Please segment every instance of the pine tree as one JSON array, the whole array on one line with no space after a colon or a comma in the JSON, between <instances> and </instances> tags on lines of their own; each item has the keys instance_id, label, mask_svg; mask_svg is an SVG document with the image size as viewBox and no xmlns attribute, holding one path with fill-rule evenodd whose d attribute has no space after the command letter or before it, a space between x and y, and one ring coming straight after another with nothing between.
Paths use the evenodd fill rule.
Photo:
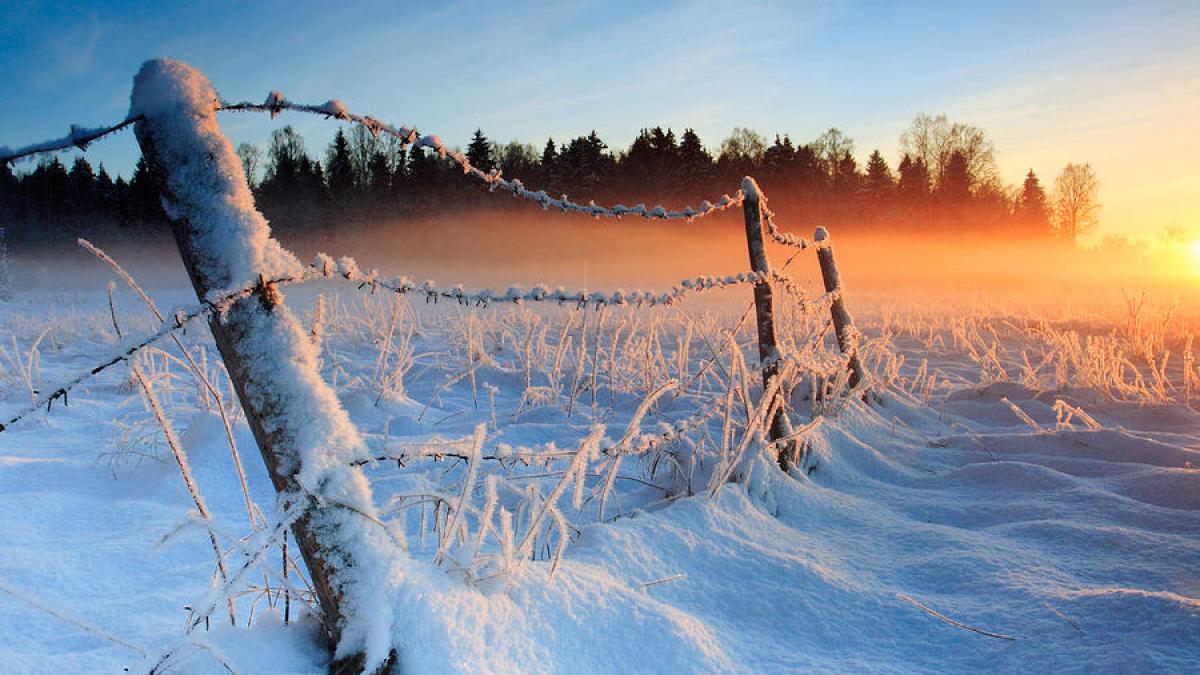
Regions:
<instances>
[{"instance_id":1,"label":"pine tree","mask_svg":"<svg viewBox=\"0 0 1200 675\"><path fill-rule=\"evenodd\" d=\"M677 141L673 131L669 127L664 131L661 126L656 126L650 133L650 139L652 151L652 165L654 180L647 186L654 196L654 201L662 201L675 186L680 172L679 161L679 150Z\"/></svg>"},{"instance_id":2,"label":"pine tree","mask_svg":"<svg viewBox=\"0 0 1200 675\"><path fill-rule=\"evenodd\" d=\"M877 148L869 157L866 174L865 185L869 195L876 201L881 201L892 193L895 187L895 180L886 161Z\"/></svg>"},{"instance_id":3,"label":"pine tree","mask_svg":"<svg viewBox=\"0 0 1200 675\"><path fill-rule=\"evenodd\" d=\"M472 166L485 172L489 172L496 167L495 154L492 144L479 128L477 128L470 143L469 143L466 154L468 159Z\"/></svg>"},{"instance_id":4,"label":"pine tree","mask_svg":"<svg viewBox=\"0 0 1200 675\"><path fill-rule=\"evenodd\" d=\"M847 196L856 194L861 186L863 176L859 173L856 160L852 156L851 151L846 149L834 165L833 183L836 191Z\"/></svg>"},{"instance_id":5,"label":"pine tree","mask_svg":"<svg viewBox=\"0 0 1200 675\"><path fill-rule=\"evenodd\" d=\"M1018 229L1024 233L1037 236L1049 235L1051 231L1050 211L1046 194L1033 170L1030 169L1023 183L1021 191L1017 198L1014 210L1014 216Z\"/></svg>"},{"instance_id":6,"label":"pine tree","mask_svg":"<svg viewBox=\"0 0 1200 675\"><path fill-rule=\"evenodd\" d=\"M545 145L541 156L540 167L540 188L552 193L560 189L562 175L560 163L560 156L554 140L550 138Z\"/></svg>"},{"instance_id":7,"label":"pine tree","mask_svg":"<svg viewBox=\"0 0 1200 675\"><path fill-rule=\"evenodd\" d=\"M346 199L354 191L356 182L350 153L349 144L342 130L339 129L327 152L325 171L327 183L331 198L335 200Z\"/></svg>"},{"instance_id":8,"label":"pine tree","mask_svg":"<svg viewBox=\"0 0 1200 675\"><path fill-rule=\"evenodd\" d=\"M648 129L642 128L635 138L628 151L624 153L619 162L619 170L622 177L623 189L631 198L640 200L653 199L652 185L655 179L654 174L656 167L654 143Z\"/></svg>"},{"instance_id":9,"label":"pine tree","mask_svg":"<svg viewBox=\"0 0 1200 675\"><path fill-rule=\"evenodd\" d=\"M115 212L118 208L117 200L114 183L102 164L101 164L97 172L95 180L95 195L98 207L107 212Z\"/></svg>"},{"instance_id":10,"label":"pine tree","mask_svg":"<svg viewBox=\"0 0 1200 675\"><path fill-rule=\"evenodd\" d=\"M87 213L95 209L95 178L91 165L82 157L77 157L68 175L68 182L67 209L76 213Z\"/></svg>"},{"instance_id":11,"label":"pine tree","mask_svg":"<svg viewBox=\"0 0 1200 675\"><path fill-rule=\"evenodd\" d=\"M796 158L796 151L789 136L785 134L781 139L779 135L775 136L774 144L765 151L763 157L763 164L767 177L782 180L788 178L793 171Z\"/></svg>"},{"instance_id":12,"label":"pine tree","mask_svg":"<svg viewBox=\"0 0 1200 675\"><path fill-rule=\"evenodd\" d=\"M918 202L927 198L930 194L931 184L929 171L924 161L919 158L914 158L906 152L898 166L899 175L898 190L901 196L911 202Z\"/></svg>"},{"instance_id":13,"label":"pine tree","mask_svg":"<svg viewBox=\"0 0 1200 675\"><path fill-rule=\"evenodd\" d=\"M139 223L147 223L165 221L166 216L163 210L161 199L163 180L159 172L150 166L143 157L139 157L134 173L129 183L129 195L132 202L130 212Z\"/></svg>"},{"instance_id":14,"label":"pine tree","mask_svg":"<svg viewBox=\"0 0 1200 675\"><path fill-rule=\"evenodd\" d=\"M565 186L568 190L576 192L580 198L599 198L597 190L608 183L614 163L613 157L606 153L607 146L594 130L587 136L582 136L572 140L561 153L560 160Z\"/></svg>"},{"instance_id":15,"label":"pine tree","mask_svg":"<svg viewBox=\"0 0 1200 675\"><path fill-rule=\"evenodd\" d=\"M944 166L942 174L938 182L938 196L949 205L963 205L968 201L971 195L972 183L969 164L966 156L963 152L956 150L951 153Z\"/></svg>"},{"instance_id":16,"label":"pine tree","mask_svg":"<svg viewBox=\"0 0 1200 675\"><path fill-rule=\"evenodd\" d=\"M387 155L380 149L374 153L368 166L370 182L367 188L367 194L368 206L373 217L381 217L386 215L390 205L392 193L392 169Z\"/></svg>"},{"instance_id":17,"label":"pine tree","mask_svg":"<svg viewBox=\"0 0 1200 675\"><path fill-rule=\"evenodd\" d=\"M713 159L711 155L704 147L699 137L693 129L687 128L681 137L679 147L679 179L680 191L686 199L696 199L698 194L707 188L713 172Z\"/></svg>"}]
</instances>

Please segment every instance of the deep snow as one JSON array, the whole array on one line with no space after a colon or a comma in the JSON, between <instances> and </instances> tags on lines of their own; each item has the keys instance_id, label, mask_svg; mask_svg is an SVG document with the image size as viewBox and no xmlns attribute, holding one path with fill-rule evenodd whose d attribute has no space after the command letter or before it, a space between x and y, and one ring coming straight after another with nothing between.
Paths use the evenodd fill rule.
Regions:
<instances>
[{"instance_id":1,"label":"deep snow","mask_svg":"<svg viewBox=\"0 0 1200 675\"><path fill-rule=\"evenodd\" d=\"M396 610L395 638L406 672L528 672L1047 671L1190 672L1200 668L1200 417L1186 405L1114 400L1092 388L1024 385L1010 362L1008 379L995 377L960 325L931 320L893 338L890 349L909 357L896 386L868 404L851 401L813 431L811 475L792 478L759 464L746 482L662 504L655 489L628 481L607 508L625 517L598 524L593 503L571 518L580 529L551 577L551 561L532 561L498 577L467 583L458 558L435 566L436 536L420 533L415 508L393 521L409 552L393 560L395 587L379 593ZM0 665L9 673L142 671L182 640L188 611L210 593L213 554L177 471L121 365L73 392L69 403L0 433ZM617 441L641 399L631 392L603 393L594 411L584 393L570 416L561 403L521 408L525 378L505 367L515 355L498 328L528 315L522 310L415 304L403 320L412 331L411 368L396 382L376 378L389 304L342 287L324 287L331 310L322 356L325 373L373 452L429 438L469 439L479 423L500 422L489 442L574 449L599 421ZM116 344L104 294L22 290L14 303L0 304L4 412L30 400L20 376L31 344L42 333L33 383L56 382L86 367ZM247 594L239 600L239 629L230 629L220 611L169 664L176 672L252 673L320 672L325 656L315 640L317 624L294 599L290 626L275 609ZM201 409L182 368L160 355L145 363L183 441L224 543L231 548L250 528L218 417ZM381 514L394 494L460 485L463 465L442 461L425 470L382 462L367 469ZM686 316L732 328L749 293L736 288L680 309L658 308L668 360ZM243 420L236 429L254 500L272 518L274 496ZM896 324L877 299L852 305L868 338ZM117 291L119 317L126 335L153 331L130 292ZM706 399L697 395L659 406L645 426L686 418ZM497 365L485 365L447 386L472 361L470 316ZM1060 398L1087 411L1101 429L1079 420L1059 429L1053 403ZM579 309L539 309L552 340L570 315L579 340ZM989 637L940 621L917 604L967 625L1014 639ZM289 291L289 303L311 313L313 289ZM158 293L161 306L186 303L185 292ZM922 383L917 365L925 357L940 376ZM191 346L208 340L198 323L184 339ZM702 366L707 348L694 343L690 369ZM1011 408L1014 404L1038 425L1035 431Z\"/></svg>"}]
</instances>

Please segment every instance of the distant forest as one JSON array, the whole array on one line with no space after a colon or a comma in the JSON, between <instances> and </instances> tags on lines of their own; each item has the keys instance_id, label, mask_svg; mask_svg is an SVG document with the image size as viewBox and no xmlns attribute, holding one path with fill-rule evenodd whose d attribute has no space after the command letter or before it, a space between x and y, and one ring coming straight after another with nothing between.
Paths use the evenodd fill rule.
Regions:
<instances>
[{"instance_id":1,"label":"distant forest","mask_svg":"<svg viewBox=\"0 0 1200 675\"><path fill-rule=\"evenodd\" d=\"M595 132L559 143L550 138L541 148L521 142L498 145L478 129L465 150L472 164L484 170L498 169L530 186L585 202L686 206L736 191L744 175L756 176L784 226L806 231L817 225L830 225L842 232L886 231L1057 239L1071 242L1095 223L1097 182L1088 165L1067 165L1049 195L1032 169L1019 187L1000 182L992 144L983 130L938 116L919 115L900 138L901 155L893 168L877 149L861 165L855 158L854 141L834 127L809 143L797 144L785 133L770 141L753 131L737 127L713 152L691 128L680 133L658 127L642 130L628 148L614 151ZM288 125L274 132L266 148L244 143L237 148L260 208L282 236L351 230L381 221L398 221L477 207L531 209L529 204L491 194L454 164L432 152L402 147L394 137L375 137L359 126L339 131L319 159L309 153L301 136ZM10 166L0 166L0 227L6 227L10 243L47 243L103 234L138 240L166 228L159 196L160 178L140 159L130 179L112 177L80 156L68 167L51 156L31 170L15 173Z\"/></svg>"}]
</instances>

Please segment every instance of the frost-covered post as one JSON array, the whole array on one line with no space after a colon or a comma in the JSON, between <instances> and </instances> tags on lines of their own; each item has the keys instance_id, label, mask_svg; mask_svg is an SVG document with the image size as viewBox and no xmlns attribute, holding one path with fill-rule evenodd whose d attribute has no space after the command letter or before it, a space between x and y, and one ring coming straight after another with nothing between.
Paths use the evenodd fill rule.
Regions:
<instances>
[{"instance_id":1,"label":"frost-covered post","mask_svg":"<svg viewBox=\"0 0 1200 675\"><path fill-rule=\"evenodd\" d=\"M390 657L392 638L391 606L387 593L394 543L376 516L368 483L360 470L350 464L366 455L364 443L331 389L321 378L310 338L270 280L303 274L304 266L272 238L266 221L256 209L241 164L216 122L217 95L206 77L188 65L164 59L145 62L134 81L130 115L143 117L134 128L145 159L164 175L163 200L183 260L199 299L210 300L234 290L257 285L255 291L210 316L210 327L284 509L304 509L291 528L311 575L331 644L336 647L330 673L355 673L383 668Z\"/></svg>"},{"instance_id":2,"label":"frost-covered post","mask_svg":"<svg viewBox=\"0 0 1200 675\"><path fill-rule=\"evenodd\" d=\"M743 179L743 208L750 264L752 271L760 275L760 279L754 286L754 295L759 353L764 391L768 388L770 382L779 374L779 358L774 321L772 289L770 283L771 271L765 248L763 232L764 220L759 188L753 178L748 176ZM788 424L782 405L770 421L769 440L775 442L788 435ZM788 453L781 447L778 454L779 466L786 471L788 467Z\"/></svg>"},{"instance_id":3,"label":"frost-covered post","mask_svg":"<svg viewBox=\"0 0 1200 675\"><path fill-rule=\"evenodd\" d=\"M814 239L817 245L817 253L822 275L823 283L826 293L835 293L831 305L832 321L840 351L849 356L848 367L850 372L849 387L856 387L864 378L864 369L858 354L858 335L852 318L846 307L841 281L828 231L823 227L818 227L815 232Z\"/></svg>"}]
</instances>

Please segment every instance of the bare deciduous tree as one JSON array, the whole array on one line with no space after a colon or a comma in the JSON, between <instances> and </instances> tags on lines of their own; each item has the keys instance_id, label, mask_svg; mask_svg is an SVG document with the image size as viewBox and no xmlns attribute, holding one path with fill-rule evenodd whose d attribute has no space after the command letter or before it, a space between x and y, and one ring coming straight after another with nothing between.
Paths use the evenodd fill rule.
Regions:
<instances>
[{"instance_id":1,"label":"bare deciduous tree","mask_svg":"<svg viewBox=\"0 0 1200 675\"><path fill-rule=\"evenodd\" d=\"M1060 236L1073 243L1080 234L1088 233L1097 223L1100 204L1098 198L1099 182L1090 164L1078 164L1068 163L1055 181L1053 204L1056 227Z\"/></svg>"},{"instance_id":2,"label":"bare deciduous tree","mask_svg":"<svg viewBox=\"0 0 1200 675\"><path fill-rule=\"evenodd\" d=\"M914 118L909 127L901 136L901 150L913 158L922 160L928 168L935 182L935 187L939 186L955 153L960 153L966 162L967 176L971 189L980 186L991 186L999 180L994 157L994 146L981 128L957 122L950 122L945 114L934 116L922 113Z\"/></svg>"},{"instance_id":3,"label":"bare deciduous tree","mask_svg":"<svg viewBox=\"0 0 1200 675\"><path fill-rule=\"evenodd\" d=\"M735 127L728 138L722 141L720 155L718 161L718 171L725 175L732 177L750 175L761 162L767 149L766 139L755 131L741 127Z\"/></svg>"},{"instance_id":4,"label":"bare deciduous tree","mask_svg":"<svg viewBox=\"0 0 1200 675\"><path fill-rule=\"evenodd\" d=\"M831 177L835 176L839 162L847 155L854 152L854 141L837 128L830 128L815 140L812 144L823 169Z\"/></svg>"},{"instance_id":5,"label":"bare deciduous tree","mask_svg":"<svg viewBox=\"0 0 1200 675\"><path fill-rule=\"evenodd\" d=\"M261 162L262 152L258 146L247 143L240 143L236 149L236 154L241 162L249 184L252 188L256 186L257 182L257 171Z\"/></svg>"},{"instance_id":6,"label":"bare deciduous tree","mask_svg":"<svg viewBox=\"0 0 1200 675\"><path fill-rule=\"evenodd\" d=\"M728 161L746 161L757 162L761 160L766 150L766 141L761 135L754 131L743 127L735 127L729 136L721 144L720 159Z\"/></svg>"}]
</instances>

